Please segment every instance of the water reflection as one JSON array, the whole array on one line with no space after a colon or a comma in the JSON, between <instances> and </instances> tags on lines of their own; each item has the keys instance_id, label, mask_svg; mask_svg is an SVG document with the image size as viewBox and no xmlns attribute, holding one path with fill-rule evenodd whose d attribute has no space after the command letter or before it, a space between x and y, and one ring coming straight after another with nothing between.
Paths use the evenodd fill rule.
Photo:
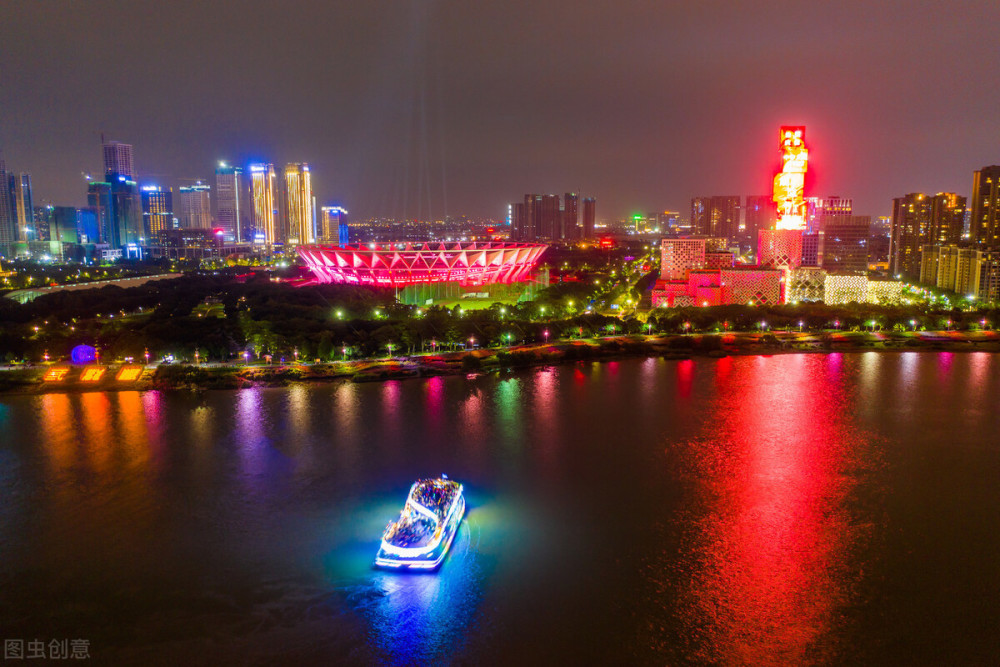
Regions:
<instances>
[{"instance_id":1,"label":"water reflection","mask_svg":"<svg viewBox=\"0 0 1000 667\"><path fill-rule=\"evenodd\" d=\"M848 555L864 528L854 524L845 503L853 485L843 470L854 465L866 438L851 427L853 403L840 381L828 381L839 373L840 359L800 355L740 360L740 378L728 383L722 374L719 400L708 409L715 418L712 439L690 443L700 495L706 502L694 528L685 558L690 567L690 585L681 591L678 612L687 631L682 640L691 654L706 662L732 664L798 664L815 661L819 638L827 651L841 612L853 594Z\"/></svg>"}]
</instances>

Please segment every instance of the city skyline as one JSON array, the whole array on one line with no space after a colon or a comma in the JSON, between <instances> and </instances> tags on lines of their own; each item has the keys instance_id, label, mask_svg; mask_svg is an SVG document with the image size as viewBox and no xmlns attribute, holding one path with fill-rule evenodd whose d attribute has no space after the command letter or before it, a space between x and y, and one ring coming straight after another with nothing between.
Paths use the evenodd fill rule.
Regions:
<instances>
[{"instance_id":1,"label":"city skyline","mask_svg":"<svg viewBox=\"0 0 1000 667\"><path fill-rule=\"evenodd\" d=\"M237 164L307 162L315 169L318 201L342 200L360 217L437 218L461 214L501 218L513 192L588 192L601 201L602 218L622 218L635 211L684 210L691 197L707 193L763 193L769 189L773 126L806 124L814 150L805 190L817 197L837 193L853 198L858 214L889 215L894 198L910 192L950 192L971 196L971 172L997 162L1000 148L999 92L974 82L991 79L991 27L1000 14L994 4L908 5L894 12L854 2L827 9L781 3L766 11L735 7L722 14L706 6L586 6L557 3L471 8L452 3L403 7L340 5L314 7L302 33L291 30L289 14L248 2L236 18L215 7L199 7L199 23L172 20L185 7L175 4L150 11L125 3L103 2L104 12L64 5L57 14L38 4L7 8L12 36L0 60L8 82L0 92L0 150L9 167L32 175L36 204L83 205L80 171L99 172L100 134L134 146L137 177L167 187L210 180L219 159ZM103 41L102 68L77 56L99 31L99 16L110 12L138 28L122 39ZM948 95L931 95L913 79L952 82ZM278 46L261 55L240 47L266 38ZM336 41L325 38L329 25L350 26ZM163 86L154 97L142 91L148 76ZM325 47L304 60L304 43ZM281 76L293 60L301 77ZM223 51L235 54L230 60L204 58ZM535 17L525 29L517 21L524 16Z\"/></svg>"}]
</instances>

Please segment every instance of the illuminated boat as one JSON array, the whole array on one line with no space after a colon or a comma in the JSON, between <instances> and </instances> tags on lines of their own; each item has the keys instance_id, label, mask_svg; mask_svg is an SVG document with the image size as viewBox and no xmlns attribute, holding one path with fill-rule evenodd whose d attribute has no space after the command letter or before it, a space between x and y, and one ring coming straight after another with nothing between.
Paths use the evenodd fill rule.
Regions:
<instances>
[{"instance_id":1,"label":"illuminated boat","mask_svg":"<svg viewBox=\"0 0 1000 667\"><path fill-rule=\"evenodd\" d=\"M465 503L462 484L442 476L442 478L417 480L412 486L405 504L397 520L389 523L384 533L375 561L376 566L389 568L434 570L439 566L449 550L465 511Z\"/></svg>"}]
</instances>

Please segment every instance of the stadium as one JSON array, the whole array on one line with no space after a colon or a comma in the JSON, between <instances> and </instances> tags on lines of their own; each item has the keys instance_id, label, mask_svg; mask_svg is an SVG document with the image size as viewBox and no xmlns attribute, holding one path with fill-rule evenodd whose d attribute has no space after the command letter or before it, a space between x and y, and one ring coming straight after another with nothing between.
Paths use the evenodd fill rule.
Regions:
<instances>
[{"instance_id":1,"label":"stadium","mask_svg":"<svg viewBox=\"0 0 1000 667\"><path fill-rule=\"evenodd\" d=\"M546 244L490 241L478 242L373 243L323 246L312 245L298 247L299 255L311 270L317 282L394 287L402 287L431 283L455 283L465 286L477 286L494 284L508 284L530 280L532 270L546 248Z\"/></svg>"}]
</instances>

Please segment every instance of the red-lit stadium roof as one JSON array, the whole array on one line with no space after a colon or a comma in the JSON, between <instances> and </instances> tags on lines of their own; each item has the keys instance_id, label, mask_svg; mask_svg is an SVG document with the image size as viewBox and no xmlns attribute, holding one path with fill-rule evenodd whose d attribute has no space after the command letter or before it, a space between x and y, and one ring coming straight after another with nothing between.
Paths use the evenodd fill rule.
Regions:
<instances>
[{"instance_id":1,"label":"red-lit stadium roof","mask_svg":"<svg viewBox=\"0 0 1000 667\"><path fill-rule=\"evenodd\" d=\"M508 242L451 242L407 243L380 243L321 246L299 246L298 252L320 283L341 283L371 285L400 286L417 283L457 281L466 284L510 283L525 280L547 246L543 244Z\"/></svg>"}]
</instances>

